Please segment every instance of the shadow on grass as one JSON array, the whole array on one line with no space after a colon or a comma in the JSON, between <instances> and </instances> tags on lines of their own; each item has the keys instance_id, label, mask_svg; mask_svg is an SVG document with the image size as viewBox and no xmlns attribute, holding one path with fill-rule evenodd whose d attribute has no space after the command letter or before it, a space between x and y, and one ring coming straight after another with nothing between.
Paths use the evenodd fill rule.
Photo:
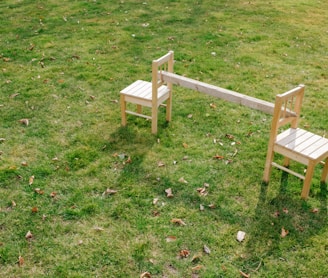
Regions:
<instances>
[{"instance_id":1,"label":"shadow on grass","mask_svg":"<svg viewBox=\"0 0 328 278\"><path fill-rule=\"evenodd\" d=\"M284 269L286 270L286 277L291 274L296 275L300 274L298 268L288 267L287 257L289 257L291 251L296 253L309 246L311 238L318 235L327 228L327 184L321 183L319 192L314 196L320 206L314 209L308 202L303 200L298 196L288 194L286 189L288 185L288 173L282 172L279 194L273 199L268 199L267 195L268 185L262 182L258 201L254 216L250 221L247 232L248 237L245 243L245 253L243 258L239 258L236 262L242 271L246 273L255 274L259 271L265 271L266 266L265 261L281 262L281 266L276 266L277 271ZM283 230L287 231L287 235L283 235ZM297 259L294 260L297 264Z\"/></svg>"}]
</instances>

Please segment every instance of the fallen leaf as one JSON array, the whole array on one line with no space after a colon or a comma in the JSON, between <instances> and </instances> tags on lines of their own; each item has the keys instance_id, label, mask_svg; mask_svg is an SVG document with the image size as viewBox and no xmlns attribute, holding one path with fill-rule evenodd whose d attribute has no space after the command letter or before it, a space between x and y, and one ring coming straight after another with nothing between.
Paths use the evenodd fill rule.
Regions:
<instances>
[{"instance_id":1,"label":"fallen leaf","mask_svg":"<svg viewBox=\"0 0 328 278\"><path fill-rule=\"evenodd\" d=\"M173 196L172 189L170 188L166 189L165 190L166 195L167 193L166 197L169 198L173 198L174 194Z\"/></svg>"},{"instance_id":2,"label":"fallen leaf","mask_svg":"<svg viewBox=\"0 0 328 278\"><path fill-rule=\"evenodd\" d=\"M213 156L214 159L218 159L219 160L224 159L224 156L218 155Z\"/></svg>"},{"instance_id":3,"label":"fallen leaf","mask_svg":"<svg viewBox=\"0 0 328 278\"><path fill-rule=\"evenodd\" d=\"M287 208L283 208L283 212L286 214L290 213L289 212Z\"/></svg>"},{"instance_id":4,"label":"fallen leaf","mask_svg":"<svg viewBox=\"0 0 328 278\"><path fill-rule=\"evenodd\" d=\"M24 258L21 256L19 256L18 260L18 264L20 267L23 266L24 262Z\"/></svg>"},{"instance_id":5,"label":"fallen leaf","mask_svg":"<svg viewBox=\"0 0 328 278\"><path fill-rule=\"evenodd\" d=\"M240 243L241 242L245 239L246 233L243 231L238 231L237 234L237 239Z\"/></svg>"},{"instance_id":6,"label":"fallen leaf","mask_svg":"<svg viewBox=\"0 0 328 278\"><path fill-rule=\"evenodd\" d=\"M239 271L242 277L249 278L250 276L251 275L247 274L240 270L241 271Z\"/></svg>"},{"instance_id":7,"label":"fallen leaf","mask_svg":"<svg viewBox=\"0 0 328 278\"><path fill-rule=\"evenodd\" d=\"M200 270L204 267L202 265L198 265L194 267L192 267L192 271L195 272Z\"/></svg>"},{"instance_id":8,"label":"fallen leaf","mask_svg":"<svg viewBox=\"0 0 328 278\"><path fill-rule=\"evenodd\" d=\"M171 242L176 241L177 238L174 236L167 236L166 238L166 242Z\"/></svg>"},{"instance_id":9,"label":"fallen leaf","mask_svg":"<svg viewBox=\"0 0 328 278\"><path fill-rule=\"evenodd\" d=\"M154 198L152 204L155 205L158 203L159 199L160 198Z\"/></svg>"},{"instance_id":10,"label":"fallen leaf","mask_svg":"<svg viewBox=\"0 0 328 278\"><path fill-rule=\"evenodd\" d=\"M280 216L280 212L278 211L274 211L276 212L272 215L276 218Z\"/></svg>"},{"instance_id":11,"label":"fallen leaf","mask_svg":"<svg viewBox=\"0 0 328 278\"><path fill-rule=\"evenodd\" d=\"M310 211L313 213L318 213L319 211L319 209L318 208L314 208Z\"/></svg>"},{"instance_id":12,"label":"fallen leaf","mask_svg":"<svg viewBox=\"0 0 328 278\"><path fill-rule=\"evenodd\" d=\"M187 224L181 219L177 218L173 218L172 220L171 218L171 222L175 224L182 225L180 226L184 226Z\"/></svg>"},{"instance_id":13,"label":"fallen leaf","mask_svg":"<svg viewBox=\"0 0 328 278\"><path fill-rule=\"evenodd\" d=\"M44 194L44 191L39 188L35 188L34 190L37 194L42 195Z\"/></svg>"},{"instance_id":14,"label":"fallen leaf","mask_svg":"<svg viewBox=\"0 0 328 278\"><path fill-rule=\"evenodd\" d=\"M183 147L186 148L188 148L188 144L187 143L183 143Z\"/></svg>"},{"instance_id":15,"label":"fallen leaf","mask_svg":"<svg viewBox=\"0 0 328 278\"><path fill-rule=\"evenodd\" d=\"M186 258L190 255L190 251L186 249L182 249L184 250L180 250L179 255L181 258Z\"/></svg>"},{"instance_id":16,"label":"fallen leaf","mask_svg":"<svg viewBox=\"0 0 328 278\"><path fill-rule=\"evenodd\" d=\"M132 161L130 155L127 160L126 159L125 163L131 163Z\"/></svg>"},{"instance_id":17,"label":"fallen leaf","mask_svg":"<svg viewBox=\"0 0 328 278\"><path fill-rule=\"evenodd\" d=\"M140 278L151 278L151 274L148 272L143 272L140 276Z\"/></svg>"},{"instance_id":18,"label":"fallen leaf","mask_svg":"<svg viewBox=\"0 0 328 278\"><path fill-rule=\"evenodd\" d=\"M11 95L10 94L10 98L14 98L19 95L19 93L15 93Z\"/></svg>"},{"instance_id":19,"label":"fallen leaf","mask_svg":"<svg viewBox=\"0 0 328 278\"><path fill-rule=\"evenodd\" d=\"M113 195L117 193L117 190L115 190L107 188L103 193L102 196L111 195Z\"/></svg>"},{"instance_id":20,"label":"fallen leaf","mask_svg":"<svg viewBox=\"0 0 328 278\"><path fill-rule=\"evenodd\" d=\"M12 200L11 205L12 207L16 207L16 202Z\"/></svg>"},{"instance_id":21,"label":"fallen leaf","mask_svg":"<svg viewBox=\"0 0 328 278\"><path fill-rule=\"evenodd\" d=\"M199 211L204 211L204 207L201 203L199 209L201 210Z\"/></svg>"},{"instance_id":22,"label":"fallen leaf","mask_svg":"<svg viewBox=\"0 0 328 278\"><path fill-rule=\"evenodd\" d=\"M183 183L187 184L188 183L182 176L178 181L181 183Z\"/></svg>"},{"instance_id":23,"label":"fallen leaf","mask_svg":"<svg viewBox=\"0 0 328 278\"><path fill-rule=\"evenodd\" d=\"M211 252L211 251L208 246L204 245L203 248L203 249L206 254L210 254Z\"/></svg>"},{"instance_id":24,"label":"fallen leaf","mask_svg":"<svg viewBox=\"0 0 328 278\"><path fill-rule=\"evenodd\" d=\"M29 179L29 185L32 185L34 181L34 177L35 178L33 174Z\"/></svg>"},{"instance_id":25,"label":"fallen leaf","mask_svg":"<svg viewBox=\"0 0 328 278\"><path fill-rule=\"evenodd\" d=\"M206 196L207 195L206 188L204 187L200 187L202 188L197 188L197 190L200 196Z\"/></svg>"},{"instance_id":26,"label":"fallen leaf","mask_svg":"<svg viewBox=\"0 0 328 278\"><path fill-rule=\"evenodd\" d=\"M192 114L188 114L187 118L191 119L193 116Z\"/></svg>"},{"instance_id":27,"label":"fallen leaf","mask_svg":"<svg viewBox=\"0 0 328 278\"><path fill-rule=\"evenodd\" d=\"M234 136L230 134L226 134L225 137L231 140L234 139Z\"/></svg>"},{"instance_id":28,"label":"fallen leaf","mask_svg":"<svg viewBox=\"0 0 328 278\"><path fill-rule=\"evenodd\" d=\"M25 161L22 161L21 164L22 166L27 167L28 165L29 164Z\"/></svg>"},{"instance_id":29,"label":"fallen leaf","mask_svg":"<svg viewBox=\"0 0 328 278\"><path fill-rule=\"evenodd\" d=\"M215 209L216 207L216 205L215 204L211 204L207 206L211 209Z\"/></svg>"},{"instance_id":30,"label":"fallen leaf","mask_svg":"<svg viewBox=\"0 0 328 278\"><path fill-rule=\"evenodd\" d=\"M164 163L160 161L159 163L158 161L158 167L164 167L166 165Z\"/></svg>"},{"instance_id":31,"label":"fallen leaf","mask_svg":"<svg viewBox=\"0 0 328 278\"><path fill-rule=\"evenodd\" d=\"M201 259L202 254L201 256L201 254L197 254L193 256L191 260L191 262L196 263L194 262L199 262Z\"/></svg>"},{"instance_id":32,"label":"fallen leaf","mask_svg":"<svg viewBox=\"0 0 328 278\"><path fill-rule=\"evenodd\" d=\"M33 235L29 230L26 235L25 236L25 237L27 240L32 238L33 236Z\"/></svg>"},{"instance_id":33,"label":"fallen leaf","mask_svg":"<svg viewBox=\"0 0 328 278\"><path fill-rule=\"evenodd\" d=\"M283 226L281 230L281 237L283 238L287 236L289 232L290 231L286 230Z\"/></svg>"},{"instance_id":34,"label":"fallen leaf","mask_svg":"<svg viewBox=\"0 0 328 278\"><path fill-rule=\"evenodd\" d=\"M19 119L21 120L17 121L24 125L28 126L29 124L29 119L25 118L23 119Z\"/></svg>"},{"instance_id":35,"label":"fallen leaf","mask_svg":"<svg viewBox=\"0 0 328 278\"><path fill-rule=\"evenodd\" d=\"M38 212L38 208L36 207L32 207L32 210L31 208L32 213L37 213Z\"/></svg>"},{"instance_id":36,"label":"fallen leaf","mask_svg":"<svg viewBox=\"0 0 328 278\"><path fill-rule=\"evenodd\" d=\"M216 107L217 106L213 103L210 103L210 108L215 109Z\"/></svg>"},{"instance_id":37,"label":"fallen leaf","mask_svg":"<svg viewBox=\"0 0 328 278\"><path fill-rule=\"evenodd\" d=\"M51 198L55 198L57 194L56 192L51 192L50 195Z\"/></svg>"},{"instance_id":38,"label":"fallen leaf","mask_svg":"<svg viewBox=\"0 0 328 278\"><path fill-rule=\"evenodd\" d=\"M93 228L95 231L100 231L98 232L103 231L104 231L104 228L96 226Z\"/></svg>"}]
</instances>

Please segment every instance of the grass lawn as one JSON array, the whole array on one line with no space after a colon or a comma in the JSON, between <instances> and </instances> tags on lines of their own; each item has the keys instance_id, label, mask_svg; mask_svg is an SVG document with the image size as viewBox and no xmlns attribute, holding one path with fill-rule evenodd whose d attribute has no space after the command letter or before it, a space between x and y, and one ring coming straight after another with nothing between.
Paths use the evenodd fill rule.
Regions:
<instances>
[{"instance_id":1,"label":"grass lawn","mask_svg":"<svg viewBox=\"0 0 328 278\"><path fill-rule=\"evenodd\" d=\"M120 127L119 91L137 79L151 80L151 61L173 49L175 53L175 73L216 85L258 98L273 102L276 94L284 92L302 83L306 86L300 126L321 135L328 133L328 12L328 2L315 0L242 1L238 0L203 1L175 0L151 1L126 0L108 1L86 0L76 1L2 0L0 4L0 110L1 114L0 137L0 277L7 277L209 277L328 277L328 264L327 186L320 185L320 165L316 169L308 201L300 200L302 182L273 169L269 186L261 184L272 116L174 85L173 118L170 124L165 123L164 109L159 113L159 134L151 135L151 122L129 115L127 128ZM247 234L242 242L236 241L237 231L243 231ZM303 171L304 166L293 164L294 170ZM167 189L172 189L173 198L166 196Z\"/></svg>"}]
</instances>

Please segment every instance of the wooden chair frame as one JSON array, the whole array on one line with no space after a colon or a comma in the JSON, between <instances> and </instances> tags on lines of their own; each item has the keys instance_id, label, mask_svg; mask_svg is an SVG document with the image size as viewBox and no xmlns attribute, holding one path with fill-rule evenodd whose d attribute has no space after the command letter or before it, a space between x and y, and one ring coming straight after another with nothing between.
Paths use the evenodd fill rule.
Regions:
<instances>
[{"instance_id":1,"label":"wooden chair frame","mask_svg":"<svg viewBox=\"0 0 328 278\"><path fill-rule=\"evenodd\" d=\"M314 172L315 166L323 160L325 160L324 167L322 172L321 181L326 182L328 174L328 139L322 137L299 128L298 127L302 103L304 95L304 85L299 85L299 86L283 94L276 95L276 98L269 142L263 178L264 182L268 183L269 181L272 166L276 167L297 177L304 180L301 196L304 199L308 198L311 183ZM304 176L289 169L290 160L294 160L307 166L306 175ZM283 166L273 161L274 157L274 153L279 153L284 156ZM286 125L290 125L290 128L279 134L278 133L279 128Z\"/></svg>"},{"instance_id":2,"label":"wooden chair frame","mask_svg":"<svg viewBox=\"0 0 328 278\"><path fill-rule=\"evenodd\" d=\"M171 122L172 114L172 83L164 81L161 74L162 71L173 73L174 57L174 52L170 50L167 54L157 59L152 61L152 81L150 82L138 80L120 92L121 119L122 126L126 126L127 122L127 114L133 115L149 119L152 121L152 133L157 134L158 112L158 106L166 106L166 120ZM137 105L136 112L127 110L127 102L132 103ZM149 107L151 108L151 116L142 113L142 106Z\"/></svg>"}]
</instances>

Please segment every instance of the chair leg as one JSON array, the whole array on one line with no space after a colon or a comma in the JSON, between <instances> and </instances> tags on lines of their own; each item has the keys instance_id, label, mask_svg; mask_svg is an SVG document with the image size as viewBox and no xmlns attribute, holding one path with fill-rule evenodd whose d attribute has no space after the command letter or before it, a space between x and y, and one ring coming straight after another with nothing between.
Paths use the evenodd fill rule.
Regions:
<instances>
[{"instance_id":1,"label":"chair leg","mask_svg":"<svg viewBox=\"0 0 328 278\"><path fill-rule=\"evenodd\" d=\"M290 159L287 157L285 157L283 163L284 167L288 168L290 163Z\"/></svg>"},{"instance_id":2,"label":"chair leg","mask_svg":"<svg viewBox=\"0 0 328 278\"><path fill-rule=\"evenodd\" d=\"M311 161L308 166L307 169L304 182L303 187L301 194L301 198L306 199L307 199L309 194L312 178L314 173L315 163Z\"/></svg>"},{"instance_id":3,"label":"chair leg","mask_svg":"<svg viewBox=\"0 0 328 278\"><path fill-rule=\"evenodd\" d=\"M137 113L141 114L142 112L142 106L141 105L137 105Z\"/></svg>"},{"instance_id":4,"label":"chair leg","mask_svg":"<svg viewBox=\"0 0 328 278\"><path fill-rule=\"evenodd\" d=\"M269 183L270 176L272 167L272 164L274 153L273 151L269 150L267 154L266 162L265 163L265 167L264 171L263 180L265 183Z\"/></svg>"},{"instance_id":5,"label":"chair leg","mask_svg":"<svg viewBox=\"0 0 328 278\"><path fill-rule=\"evenodd\" d=\"M167 99L166 110L166 121L169 122L171 121L172 107L172 97L171 97Z\"/></svg>"},{"instance_id":6,"label":"chair leg","mask_svg":"<svg viewBox=\"0 0 328 278\"><path fill-rule=\"evenodd\" d=\"M327 181L328 173L328 158L326 158L325 163L325 165L323 169L321 178L321 182L325 183Z\"/></svg>"},{"instance_id":7,"label":"chair leg","mask_svg":"<svg viewBox=\"0 0 328 278\"><path fill-rule=\"evenodd\" d=\"M157 133L157 128L158 116L158 112L157 107L152 107L152 133L155 134Z\"/></svg>"},{"instance_id":8,"label":"chair leg","mask_svg":"<svg viewBox=\"0 0 328 278\"><path fill-rule=\"evenodd\" d=\"M121 114L121 122L122 126L126 126L127 122L126 111L126 103L124 95L121 95L120 98Z\"/></svg>"}]
</instances>

